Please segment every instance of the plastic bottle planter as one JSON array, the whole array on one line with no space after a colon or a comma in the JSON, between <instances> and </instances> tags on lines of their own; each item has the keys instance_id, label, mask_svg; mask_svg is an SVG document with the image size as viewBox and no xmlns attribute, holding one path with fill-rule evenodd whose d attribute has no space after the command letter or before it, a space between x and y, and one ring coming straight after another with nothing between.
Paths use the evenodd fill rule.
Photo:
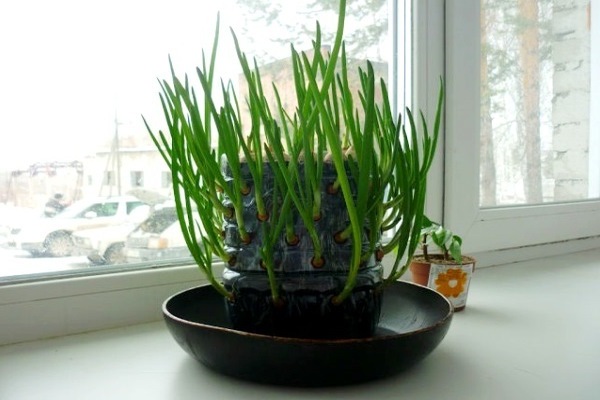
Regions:
<instances>
[{"instance_id":1,"label":"plastic bottle planter","mask_svg":"<svg viewBox=\"0 0 600 400\"><path fill-rule=\"evenodd\" d=\"M426 261L420 256L415 257L411 263L410 268L413 278L413 282L432 288L445 296L452 303L455 311L462 311L466 306L467 296L472 275L475 268L475 259L471 257L463 255L463 263L460 264L443 260L442 255L430 255L430 260Z\"/></svg>"},{"instance_id":2,"label":"plastic bottle planter","mask_svg":"<svg viewBox=\"0 0 600 400\"><path fill-rule=\"evenodd\" d=\"M233 293L235 301L226 300L227 312L235 329L278 336L313 338L342 338L371 336L378 324L381 310L383 271L381 264L372 257L361 266L356 286L353 292L345 301L338 305L332 303L333 297L341 292L351 260L351 240L341 244L335 242L334 235L349 225L349 220L341 191L336 194L327 193L326 187L336 179L335 170L332 165L324 164L322 187L321 217L315 224L322 245L325 264L317 269L311 263L314 253L313 245L302 221L294 210L292 217L294 231L300 240L294 244L288 244L283 233L272 248L275 271L282 301L278 304L273 304L267 273L261 265L260 245L265 241L261 224L270 223L258 220L253 181L246 165L242 164L242 175L252 190L244 198L244 220L246 229L253 239L247 244L240 240L236 219L227 219L224 225L226 250L236 261L225 270L223 275L225 287ZM262 193L268 210L272 209L273 201L280 202L281 198L273 199L273 174L269 166L265 164ZM224 161L222 169L225 176L231 178L228 164ZM364 234L363 246L368 246L367 235Z\"/></svg>"}]
</instances>

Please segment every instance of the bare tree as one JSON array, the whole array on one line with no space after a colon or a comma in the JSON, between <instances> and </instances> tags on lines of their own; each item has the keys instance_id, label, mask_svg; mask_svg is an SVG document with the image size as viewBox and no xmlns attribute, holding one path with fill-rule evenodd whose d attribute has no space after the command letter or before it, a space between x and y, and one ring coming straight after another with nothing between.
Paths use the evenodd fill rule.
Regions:
<instances>
[{"instance_id":1,"label":"bare tree","mask_svg":"<svg viewBox=\"0 0 600 400\"><path fill-rule=\"evenodd\" d=\"M538 2L530 0L519 0L518 5L522 24L519 32L521 40L520 44L519 55L521 70L521 79L523 95L523 133L525 149L525 167L524 182L525 194L527 203L539 203L543 202L540 132L540 39Z\"/></svg>"},{"instance_id":2,"label":"bare tree","mask_svg":"<svg viewBox=\"0 0 600 400\"><path fill-rule=\"evenodd\" d=\"M480 138L481 142L480 151L480 206L487 207L496 205L497 195L496 172L494 152L494 142L492 120L491 89L489 80L488 59L488 9L482 8L480 20L481 40L482 51L481 52L481 67L480 71L481 89L481 127Z\"/></svg>"},{"instance_id":3,"label":"bare tree","mask_svg":"<svg viewBox=\"0 0 600 400\"><path fill-rule=\"evenodd\" d=\"M543 141L552 140L547 135L548 130L540 129L543 123L548 129L552 109L551 96L551 62L552 46L551 25L553 0L481 0L482 10L481 31L482 35L481 76L481 145L480 204L485 207L501 204L536 203L543 201L542 190L542 178L544 173L551 178L551 154L547 145L543 154ZM495 204L493 199L495 178Z\"/></svg>"},{"instance_id":4,"label":"bare tree","mask_svg":"<svg viewBox=\"0 0 600 400\"><path fill-rule=\"evenodd\" d=\"M251 32L259 29L252 24L259 24L261 28L267 25L273 27L272 31L277 33L269 36L269 42L280 44L294 43L302 48L310 48L310 43L302 40L314 38L317 16L323 21L327 18L335 19L339 4L339 0L312 0L296 1L294 4L297 9L293 19L285 18L285 10L290 4L289 0L236 0L245 18L247 24L241 31L251 37ZM345 37L348 53L357 58L368 58L374 61L382 61L381 54L376 51L388 32L388 16L387 8L388 0L348 0L346 12L347 16L346 26L353 25L354 29L346 29ZM264 62L273 61L273 55L267 51L269 47L261 43L259 48L249 50ZM323 30L322 44L326 45L332 41L334 32ZM252 46L253 42L249 42L247 46ZM372 53L367 57L368 52Z\"/></svg>"}]
</instances>

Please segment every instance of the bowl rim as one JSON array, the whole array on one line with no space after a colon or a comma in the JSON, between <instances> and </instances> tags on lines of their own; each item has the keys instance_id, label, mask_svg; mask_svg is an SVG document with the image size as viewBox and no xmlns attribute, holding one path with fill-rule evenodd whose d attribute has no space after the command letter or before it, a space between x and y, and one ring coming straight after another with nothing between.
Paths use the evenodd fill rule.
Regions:
<instances>
[{"instance_id":1,"label":"bowl rim","mask_svg":"<svg viewBox=\"0 0 600 400\"><path fill-rule=\"evenodd\" d=\"M433 330L448 323L455 313L454 308L450 301L443 295L433 289L426 286L407 281L397 281L387 284L388 288L384 288L384 293L389 287L405 285L411 286L420 290L427 291L444 302L448 307L448 312L433 324L416 330L406 332L371 336L371 337L333 339L329 338L320 339L310 338L303 338L269 335L238 330L229 327L198 322L192 321L176 316L168 310L168 305L175 298L188 292L195 290L209 289L213 290L210 284L205 284L199 285L185 289L173 294L163 301L162 308L163 316L179 323L220 332L237 335L272 341L303 344L321 344L328 345L371 342L383 341L410 336Z\"/></svg>"}]
</instances>

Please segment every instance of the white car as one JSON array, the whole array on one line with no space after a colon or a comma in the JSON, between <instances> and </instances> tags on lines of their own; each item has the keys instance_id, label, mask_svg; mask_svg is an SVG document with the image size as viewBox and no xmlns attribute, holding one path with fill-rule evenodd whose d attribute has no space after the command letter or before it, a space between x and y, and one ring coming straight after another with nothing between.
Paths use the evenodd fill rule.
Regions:
<instances>
[{"instance_id":1,"label":"white car","mask_svg":"<svg viewBox=\"0 0 600 400\"><path fill-rule=\"evenodd\" d=\"M0 204L0 247L11 248L15 247L14 236L15 229L23 224L23 221L27 221L36 218L42 217L42 212L37 209Z\"/></svg>"},{"instance_id":2,"label":"white car","mask_svg":"<svg viewBox=\"0 0 600 400\"><path fill-rule=\"evenodd\" d=\"M191 255L183 237L177 215L174 207L165 207L152 213L148 219L142 223L128 235L125 246L125 251L127 262L144 262L157 260L191 258Z\"/></svg>"},{"instance_id":3,"label":"white car","mask_svg":"<svg viewBox=\"0 0 600 400\"><path fill-rule=\"evenodd\" d=\"M143 221L147 219L150 213L151 207L147 205L143 205L134 209L129 215L129 220L122 224L96 228L80 230L72 234L73 241L75 248L74 253L78 254L85 255L91 263L96 265L117 264L126 263L126 258L123 249L128 235Z\"/></svg>"},{"instance_id":4,"label":"white car","mask_svg":"<svg viewBox=\"0 0 600 400\"><path fill-rule=\"evenodd\" d=\"M49 256L62 257L71 255L74 248L73 244L72 233L80 230L121 224L130 222L130 214L136 208L145 204L134 196L120 196L118 197L110 197L87 199L76 202L54 217L50 218L37 218L24 222L22 226L13 231L15 247L36 256L44 255Z\"/></svg>"}]
</instances>

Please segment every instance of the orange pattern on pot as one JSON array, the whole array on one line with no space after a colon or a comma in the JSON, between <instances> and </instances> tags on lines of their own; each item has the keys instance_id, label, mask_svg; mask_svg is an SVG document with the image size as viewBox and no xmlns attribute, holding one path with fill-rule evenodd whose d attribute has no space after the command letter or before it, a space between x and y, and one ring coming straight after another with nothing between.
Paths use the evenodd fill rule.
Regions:
<instances>
[{"instance_id":1,"label":"orange pattern on pot","mask_svg":"<svg viewBox=\"0 0 600 400\"><path fill-rule=\"evenodd\" d=\"M444 273L439 274L436 280L435 279L436 290L444 295L448 297L457 297L464 291L467 280L467 273L459 269L449 269Z\"/></svg>"}]
</instances>

